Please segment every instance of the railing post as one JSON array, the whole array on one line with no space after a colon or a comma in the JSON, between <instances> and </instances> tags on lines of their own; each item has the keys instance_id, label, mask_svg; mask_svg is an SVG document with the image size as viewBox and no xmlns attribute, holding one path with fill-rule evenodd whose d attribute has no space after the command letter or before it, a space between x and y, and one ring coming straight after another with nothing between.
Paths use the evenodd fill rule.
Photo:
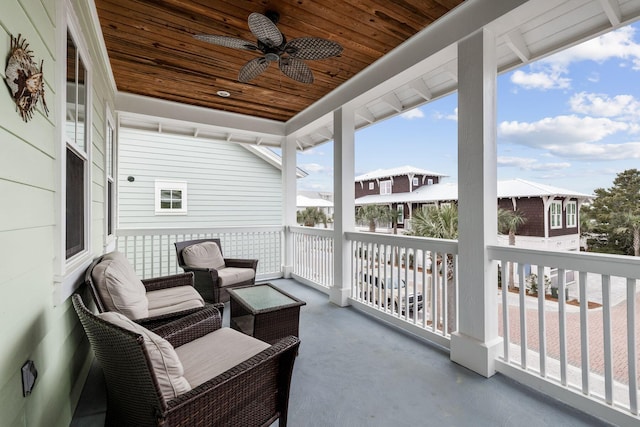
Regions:
<instances>
[{"instance_id":1,"label":"railing post","mask_svg":"<svg viewBox=\"0 0 640 427\"><path fill-rule=\"evenodd\" d=\"M495 35L483 28L460 42L458 46L458 78L459 82L458 105L458 157L459 261L458 330L451 336L450 359L488 378L495 373L495 359L501 343L498 333L497 295L497 264L489 258L487 246L497 242L496 111L496 89L497 67L495 48Z\"/></svg>"},{"instance_id":2,"label":"railing post","mask_svg":"<svg viewBox=\"0 0 640 427\"><path fill-rule=\"evenodd\" d=\"M340 306L347 306L351 290L350 264L353 257L349 248L349 243L345 237L345 232L355 230L355 210L354 165L355 151L354 147L355 117L353 109L348 106L344 106L334 111L334 255L334 276L333 285L330 290L330 301Z\"/></svg>"},{"instance_id":3,"label":"railing post","mask_svg":"<svg viewBox=\"0 0 640 427\"><path fill-rule=\"evenodd\" d=\"M297 194L296 185L297 172L296 163L296 141L294 135L287 135L283 144L282 151L282 156L283 168L282 172L283 198L283 216L284 232L283 263L282 270L284 278L290 278L293 271L294 254L293 253L293 237L289 227L296 225L296 198Z\"/></svg>"}]
</instances>

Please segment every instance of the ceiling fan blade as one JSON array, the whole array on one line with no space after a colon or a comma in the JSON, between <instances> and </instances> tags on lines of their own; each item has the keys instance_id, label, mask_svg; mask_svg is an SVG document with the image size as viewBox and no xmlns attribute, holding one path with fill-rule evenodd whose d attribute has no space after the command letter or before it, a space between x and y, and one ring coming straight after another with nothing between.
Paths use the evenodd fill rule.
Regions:
<instances>
[{"instance_id":1,"label":"ceiling fan blade","mask_svg":"<svg viewBox=\"0 0 640 427\"><path fill-rule=\"evenodd\" d=\"M316 60L329 58L339 55L343 49L341 45L333 41L321 38L309 37L302 37L289 41L284 50L292 57L305 60Z\"/></svg>"},{"instance_id":2,"label":"ceiling fan blade","mask_svg":"<svg viewBox=\"0 0 640 427\"><path fill-rule=\"evenodd\" d=\"M193 38L221 46L246 50L258 51L259 49L254 43L242 39L224 36L200 34L196 34Z\"/></svg>"},{"instance_id":3,"label":"ceiling fan blade","mask_svg":"<svg viewBox=\"0 0 640 427\"><path fill-rule=\"evenodd\" d=\"M284 41L282 34L272 21L264 15L254 12L249 15L248 20L248 24L249 28L256 38L269 47L279 47Z\"/></svg>"},{"instance_id":4,"label":"ceiling fan blade","mask_svg":"<svg viewBox=\"0 0 640 427\"><path fill-rule=\"evenodd\" d=\"M256 77L264 71L268 67L270 62L263 57L259 57L249 61L243 66L239 73L238 80L241 82L248 82Z\"/></svg>"},{"instance_id":5,"label":"ceiling fan blade","mask_svg":"<svg viewBox=\"0 0 640 427\"><path fill-rule=\"evenodd\" d=\"M301 60L295 58L289 57L285 57L280 59L279 64L280 70L287 76L299 82L309 84L313 83L314 79L311 69Z\"/></svg>"}]
</instances>

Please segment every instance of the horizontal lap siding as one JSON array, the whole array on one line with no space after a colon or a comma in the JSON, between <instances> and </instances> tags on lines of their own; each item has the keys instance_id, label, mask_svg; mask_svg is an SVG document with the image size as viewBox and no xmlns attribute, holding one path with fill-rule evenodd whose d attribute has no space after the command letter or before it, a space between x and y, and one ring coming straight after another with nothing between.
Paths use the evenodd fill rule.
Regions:
<instances>
[{"instance_id":1,"label":"horizontal lap siding","mask_svg":"<svg viewBox=\"0 0 640 427\"><path fill-rule=\"evenodd\" d=\"M282 187L280 170L237 144L123 128L119 133L119 226L123 228L194 227L247 226L260 225L280 225L282 221ZM188 211L186 215L168 216L155 214L155 180L187 182ZM130 176L136 178L132 183L126 179Z\"/></svg>"}]
</instances>

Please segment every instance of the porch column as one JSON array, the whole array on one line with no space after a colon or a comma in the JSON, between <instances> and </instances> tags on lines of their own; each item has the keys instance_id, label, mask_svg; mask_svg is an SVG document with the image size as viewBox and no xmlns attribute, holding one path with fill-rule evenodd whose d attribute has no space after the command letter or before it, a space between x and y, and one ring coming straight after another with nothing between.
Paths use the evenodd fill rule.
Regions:
<instances>
[{"instance_id":1,"label":"porch column","mask_svg":"<svg viewBox=\"0 0 640 427\"><path fill-rule=\"evenodd\" d=\"M334 268L333 285L330 291L330 301L340 306L348 305L347 300L350 294L351 283L350 270L351 256L348 243L343 234L349 231L355 231L355 198L354 149L355 115L352 108L344 106L334 111L334 202Z\"/></svg>"},{"instance_id":2,"label":"porch column","mask_svg":"<svg viewBox=\"0 0 640 427\"><path fill-rule=\"evenodd\" d=\"M296 225L296 199L297 193L296 180L297 176L296 153L296 139L294 135L286 135L282 148L282 171L283 205L283 223L285 227L284 240L284 249L282 270L285 278L290 278L293 271L293 239L291 234L288 230L288 227Z\"/></svg>"},{"instance_id":3,"label":"porch column","mask_svg":"<svg viewBox=\"0 0 640 427\"><path fill-rule=\"evenodd\" d=\"M458 331L451 336L450 359L488 378L495 373L495 356L502 341L498 335L497 290L497 264L489 260L486 246L497 244L496 112L496 86L497 70L494 34L482 28L458 44L458 146L459 252L458 275L459 281L458 304Z\"/></svg>"}]
</instances>

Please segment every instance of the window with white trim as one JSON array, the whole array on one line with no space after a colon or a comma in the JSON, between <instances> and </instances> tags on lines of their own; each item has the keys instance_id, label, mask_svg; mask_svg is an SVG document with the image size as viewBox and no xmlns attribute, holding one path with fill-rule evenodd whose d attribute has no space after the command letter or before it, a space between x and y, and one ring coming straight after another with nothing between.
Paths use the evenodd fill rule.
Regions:
<instances>
[{"instance_id":1,"label":"window with white trim","mask_svg":"<svg viewBox=\"0 0 640 427\"><path fill-rule=\"evenodd\" d=\"M415 177L413 178L412 179L412 186L415 187L419 185L419 178Z\"/></svg>"},{"instance_id":2,"label":"window with white trim","mask_svg":"<svg viewBox=\"0 0 640 427\"><path fill-rule=\"evenodd\" d=\"M106 179L105 194L105 223L107 239L114 237L115 231L115 181L114 177L115 173L115 160L116 144L115 129L112 115L107 107L106 133L105 162Z\"/></svg>"},{"instance_id":3,"label":"window with white trim","mask_svg":"<svg viewBox=\"0 0 640 427\"><path fill-rule=\"evenodd\" d=\"M390 194L392 193L392 181L390 180L386 180L388 181L381 181L380 184L380 193L381 195Z\"/></svg>"},{"instance_id":4,"label":"window with white trim","mask_svg":"<svg viewBox=\"0 0 640 427\"><path fill-rule=\"evenodd\" d=\"M183 215L187 214L187 182L165 181L155 181L155 215Z\"/></svg>"},{"instance_id":5,"label":"window with white trim","mask_svg":"<svg viewBox=\"0 0 640 427\"><path fill-rule=\"evenodd\" d=\"M433 185L433 180L434 179L431 178L427 179L427 185Z\"/></svg>"},{"instance_id":6,"label":"window with white trim","mask_svg":"<svg viewBox=\"0 0 640 427\"><path fill-rule=\"evenodd\" d=\"M374 190L375 186L374 182L369 182L369 190Z\"/></svg>"},{"instance_id":7,"label":"window with white trim","mask_svg":"<svg viewBox=\"0 0 640 427\"><path fill-rule=\"evenodd\" d=\"M557 229L562 228L562 201L552 201L550 208L550 229Z\"/></svg>"},{"instance_id":8,"label":"window with white trim","mask_svg":"<svg viewBox=\"0 0 640 427\"><path fill-rule=\"evenodd\" d=\"M566 227L570 227L573 228L577 227L577 203L574 201L569 201L566 205Z\"/></svg>"},{"instance_id":9,"label":"window with white trim","mask_svg":"<svg viewBox=\"0 0 640 427\"><path fill-rule=\"evenodd\" d=\"M404 224L404 204L398 204L397 207L397 224Z\"/></svg>"},{"instance_id":10,"label":"window with white trim","mask_svg":"<svg viewBox=\"0 0 640 427\"><path fill-rule=\"evenodd\" d=\"M88 238L89 168L89 155L86 129L90 127L86 122L87 106L87 94L90 92L86 86L87 80L87 71L71 32L67 30L66 92L65 133L66 151L64 171L65 181L65 258L68 260L78 254L87 250L88 244Z\"/></svg>"}]
</instances>

